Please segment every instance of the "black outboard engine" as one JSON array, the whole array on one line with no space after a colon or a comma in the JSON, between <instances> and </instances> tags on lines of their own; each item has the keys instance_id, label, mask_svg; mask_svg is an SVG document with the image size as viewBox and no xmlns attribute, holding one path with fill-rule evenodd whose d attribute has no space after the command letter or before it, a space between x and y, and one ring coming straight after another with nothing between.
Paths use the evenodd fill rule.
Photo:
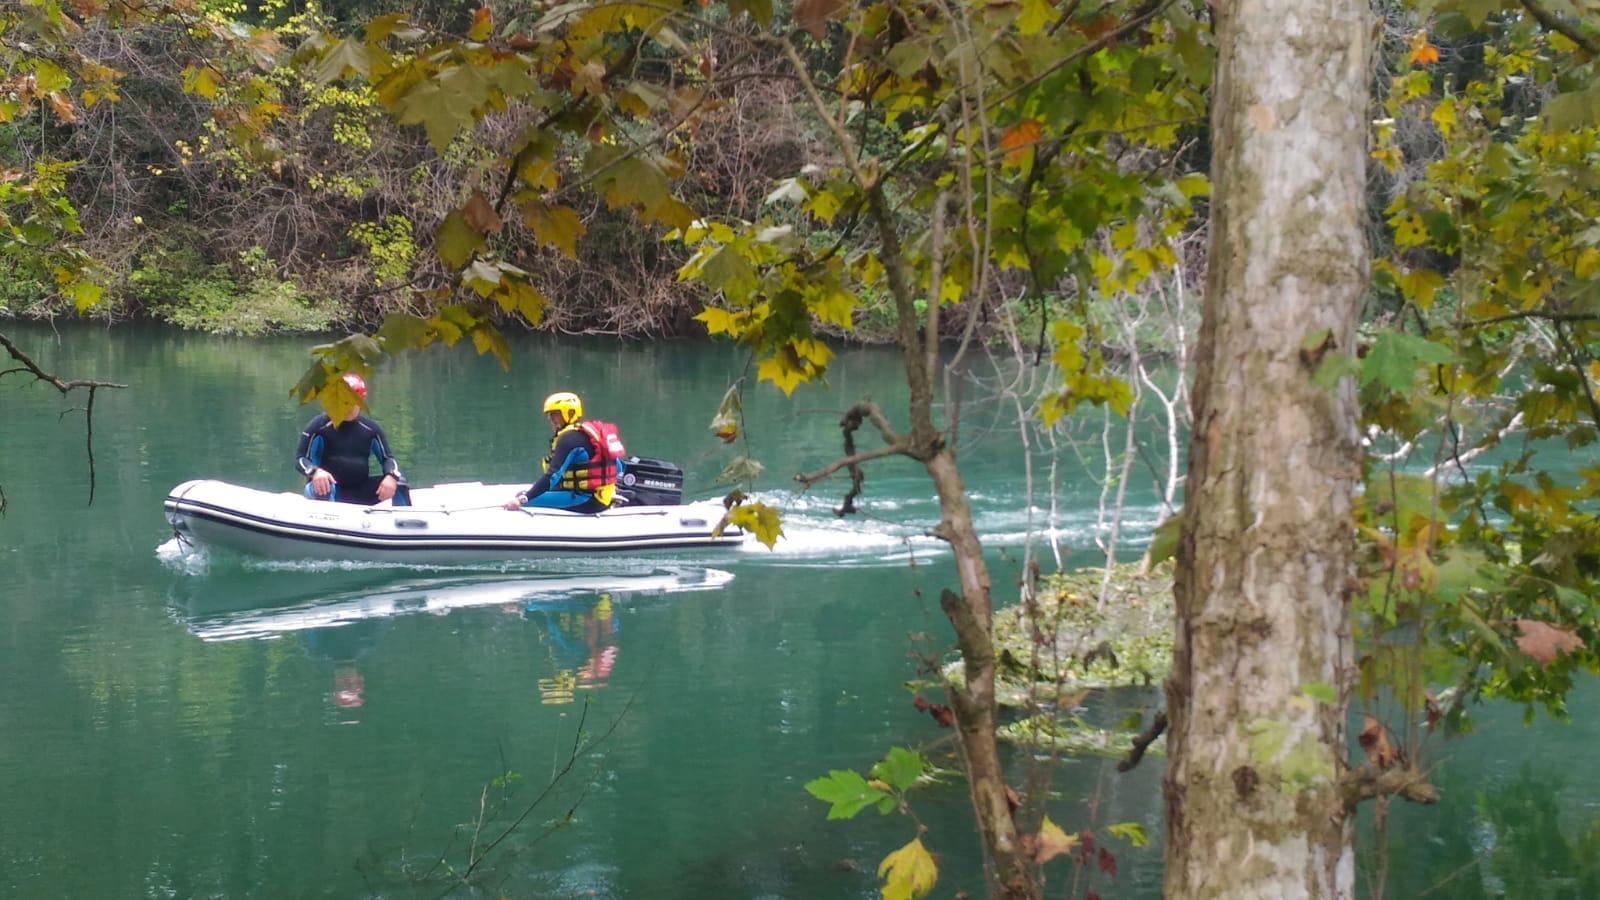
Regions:
<instances>
[{"instance_id":1,"label":"black outboard engine","mask_svg":"<svg viewBox=\"0 0 1600 900\"><path fill-rule=\"evenodd\" d=\"M670 462L658 459L632 456L625 459L623 472L617 483L614 506L669 506L681 504L683 477L682 469Z\"/></svg>"}]
</instances>

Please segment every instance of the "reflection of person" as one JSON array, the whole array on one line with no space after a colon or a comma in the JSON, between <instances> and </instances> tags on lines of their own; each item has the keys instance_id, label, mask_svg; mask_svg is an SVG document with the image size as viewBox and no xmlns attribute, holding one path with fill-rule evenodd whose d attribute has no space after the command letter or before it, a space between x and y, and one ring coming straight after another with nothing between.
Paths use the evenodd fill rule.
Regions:
<instances>
[{"instance_id":1,"label":"reflection of person","mask_svg":"<svg viewBox=\"0 0 1600 900\"><path fill-rule=\"evenodd\" d=\"M550 450L542 461L543 474L533 485L504 504L506 509L517 509L525 506L564 509L579 512L600 512L611 505L621 464L621 444L614 429L606 423L583 421L581 399L572 392L557 392L546 398L543 407L553 431Z\"/></svg>"},{"instance_id":2,"label":"reflection of person","mask_svg":"<svg viewBox=\"0 0 1600 900\"><path fill-rule=\"evenodd\" d=\"M619 629L611 596L602 592L593 607L577 611L555 608L546 603L535 601L526 606L524 615L531 620L543 619L558 668L552 676L538 680L541 699L544 704L561 704L573 702L577 690L600 689L606 687L619 652L615 636Z\"/></svg>"},{"instance_id":3,"label":"reflection of person","mask_svg":"<svg viewBox=\"0 0 1600 900\"><path fill-rule=\"evenodd\" d=\"M334 423L326 413L320 413L307 424L300 437L296 467L308 480L306 492L308 497L369 506L399 496L395 505L405 504L404 479L382 427L362 413L367 394L366 382L356 373L346 373L342 378L362 401L351 409L342 422ZM377 457L382 474L375 476L370 473L368 457Z\"/></svg>"}]
</instances>

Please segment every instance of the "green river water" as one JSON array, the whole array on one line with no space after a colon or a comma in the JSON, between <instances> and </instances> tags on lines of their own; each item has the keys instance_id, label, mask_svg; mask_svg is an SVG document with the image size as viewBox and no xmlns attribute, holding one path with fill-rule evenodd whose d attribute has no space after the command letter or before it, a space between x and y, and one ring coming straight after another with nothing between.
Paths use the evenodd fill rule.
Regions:
<instances>
[{"instance_id":1,"label":"green river water","mask_svg":"<svg viewBox=\"0 0 1600 900\"><path fill-rule=\"evenodd\" d=\"M12 323L6 329L49 370L130 384L98 395L92 425L97 490L90 506L83 417L54 391L9 374L0 385L0 684L0 898L381 897L874 898L878 860L916 835L916 824L900 814L832 823L802 785L832 769L864 770L893 746L915 746L948 763L947 733L913 708L903 683L917 676L915 636L948 646L937 593L954 582L947 552L922 534L937 513L919 468L894 460L871 468L862 517L834 519L842 480L796 495L788 477L834 457L839 411L865 393L893 412L904 407L895 353L842 350L825 388L747 393L750 447L768 466L760 497L785 509L786 537L777 547L623 560L572 559L445 570L265 563L175 549L160 504L175 483L204 476L272 489L298 489L290 458L309 410L287 396L307 360L307 340L233 340L138 328L60 330ZM519 341L511 373L461 347L390 360L371 381L371 403L411 481L529 481L549 435L535 404L552 389L579 390L591 415L618 422L632 451L679 462L691 497L719 495L714 479L732 455L705 427L742 359L730 347ZM1600 856L1600 733L1588 684L1574 696L1575 724L1522 727L1519 710L1484 710L1478 734L1436 747L1441 807L1390 810L1386 896L1589 896ZM1160 756L1121 776L1101 759L1064 760L1053 769L1054 820L1070 830L1137 821L1154 841L1139 849L1116 843L1117 875L1055 866L1049 896L1158 897L1160 874ZM1002 600L1013 595L1029 533L1049 516L1045 501L1028 516L1017 440L1005 409L973 388L963 438L965 476ZM935 897L983 894L965 789L956 781L918 793L915 810L942 870ZM1054 534L1073 564L1090 564L1099 490L1064 454ZM1146 478L1129 483L1127 526L1136 546L1158 515ZM1117 706L1155 703L1155 690L1115 698ZM1364 838L1362 893L1378 861Z\"/></svg>"}]
</instances>

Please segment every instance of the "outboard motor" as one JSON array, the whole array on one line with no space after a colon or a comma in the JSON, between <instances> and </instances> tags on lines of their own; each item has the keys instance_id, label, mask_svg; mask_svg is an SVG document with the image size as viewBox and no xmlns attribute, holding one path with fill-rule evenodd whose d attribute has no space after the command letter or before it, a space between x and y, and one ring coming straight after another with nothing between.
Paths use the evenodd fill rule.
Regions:
<instances>
[{"instance_id":1,"label":"outboard motor","mask_svg":"<svg viewBox=\"0 0 1600 900\"><path fill-rule=\"evenodd\" d=\"M681 505L683 474L681 468L671 462L659 459L630 456L624 460L624 470L617 483L616 497L623 503L613 502L614 506L666 506Z\"/></svg>"}]
</instances>

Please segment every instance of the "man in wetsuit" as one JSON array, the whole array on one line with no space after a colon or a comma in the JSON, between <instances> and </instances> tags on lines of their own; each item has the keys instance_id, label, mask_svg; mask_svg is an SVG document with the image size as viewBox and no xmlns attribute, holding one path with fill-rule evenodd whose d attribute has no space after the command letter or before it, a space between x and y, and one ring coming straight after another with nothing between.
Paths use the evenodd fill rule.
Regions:
<instances>
[{"instance_id":1,"label":"man in wetsuit","mask_svg":"<svg viewBox=\"0 0 1600 900\"><path fill-rule=\"evenodd\" d=\"M546 398L543 408L554 432L550 450L542 461L543 473L534 484L504 504L505 509L512 510L526 506L565 509L577 512L600 512L610 507L614 496L617 476L621 468L620 458L621 444L613 429L604 423L581 421L582 407L580 398L572 392L557 392ZM610 454L602 442L609 439L616 442Z\"/></svg>"},{"instance_id":2,"label":"man in wetsuit","mask_svg":"<svg viewBox=\"0 0 1600 900\"><path fill-rule=\"evenodd\" d=\"M362 402L351 409L342 422L335 424L326 413L319 413L307 424L300 437L295 467L308 479L306 490L307 497L369 506L400 495L395 505L402 505L405 497L403 476L382 428L361 412L368 394L364 380L353 372L342 377ZM370 474L368 456L378 457L381 475Z\"/></svg>"}]
</instances>

